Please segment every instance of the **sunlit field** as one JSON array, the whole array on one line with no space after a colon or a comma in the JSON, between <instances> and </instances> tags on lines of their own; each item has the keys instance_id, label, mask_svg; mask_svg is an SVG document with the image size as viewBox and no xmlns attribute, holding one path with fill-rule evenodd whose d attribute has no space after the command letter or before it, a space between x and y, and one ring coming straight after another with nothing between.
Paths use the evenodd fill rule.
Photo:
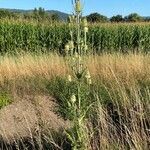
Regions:
<instances>
[{"instance_id":1,"label":"sunlit field","mask_svg":"<svg viewBox=\"0 0 150 150\"><path fill-rule=\"evenodd\" d=\"M72 0L73 14L68 14L57 11L48 11L41 7L30 10L10 10L0 9L0 150L150 150L150 17L142 17L135 13L129 15L124 17L118 15L111 18L95 13L85 16L83 14L83 3L79 0Z\"/></svg>"},{"instance_id":2,"label":"sunlit field","mask_svg":"<svg viewBox=\"0 0 150 150\"><path fill-rule=\"evenodd\" d=\"M34 55L29 53L12 56L5 55L0 58L0 85L1 90L0 95L1 100L0 104L1 108L0 113L0 125L1 143L1 147L14 148L16 143L21 149L27 145L31 148L39 149L41 147L49 149L56 149L58 148L67 149L71 146L64 133L64 130L70 130L71 127L72 113L68 105L68 91L73 85L70 84L68 80L68 74L73 75L68 64L70 57L63 57L56 54L47 53ZM149 145L149 116L150 110L149 106L150 94L150 56L143 54L129 54L125 55L116 53L114 54L103 54L99 56L84 56L83 61L91 73L92 83L89 88L90 92L85 99L83 105L87 106L91 103L92 105L90 110L87 114L85 127L88 132L86 142L90 149L112 149L129 147L131 149L148 149Z\"/></svg>"}]
</instances>

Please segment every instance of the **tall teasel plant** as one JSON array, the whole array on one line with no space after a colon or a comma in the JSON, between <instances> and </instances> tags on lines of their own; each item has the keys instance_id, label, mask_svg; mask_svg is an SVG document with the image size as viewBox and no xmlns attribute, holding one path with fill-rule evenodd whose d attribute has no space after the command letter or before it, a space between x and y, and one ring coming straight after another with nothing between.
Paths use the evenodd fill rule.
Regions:
<instances>
[{"instance_id":1,"label":"tall teasel plant","mask_svg":"<svg viewBox=\"0 0 150 150\"><path fill-rule=\"evenodd\" d=\"M85 103L84 102L87 97L87 93L89 93L90 89L89 91L90 86L92 83L90 74L86 67L85 67L83 63L82 56L86 53L88 49L87 42L87 38L88 26L86 18L82 18L82 5L80 0L73 0L72 3L74 8L74 12L73 15L69 17L70 38L71 39L65 46L66 54L71 55L71 67L73 72L74 78L72 79L71 75L68 76L68 80L69 84L70 82L74 83L76 87L76 91L73 92L75 93L71 93L71 96L69 101L68 102L68 108L69 106L71 111L72 109L73 118L72 123L73 123L71 131L67 131L66 133L72 144L73 149L76 150L83 150L88 149L87 143L85 142L88 137L88 133L85 123L86 125L86 116L87 112L90 107L90 106L85 107Z\"/></svg>"},{"instance_id":2,"label":"tall teasel plant","mask_svg":"<svg viewBox=\"0 0 150 150\"><path fill-rule=\"evenodd\" d=\"M83 8L80 0L72 0L72 4L74 8L74 10L73 15L69 16L69 25L70 35L70 39L66 45L65 46L65 53L68 54L72 55L76 53L78 53L80 55L86 54L88 49L87 41L88 25L86 17L82 17L82 10Z\"/></svg>"}]
</instances>

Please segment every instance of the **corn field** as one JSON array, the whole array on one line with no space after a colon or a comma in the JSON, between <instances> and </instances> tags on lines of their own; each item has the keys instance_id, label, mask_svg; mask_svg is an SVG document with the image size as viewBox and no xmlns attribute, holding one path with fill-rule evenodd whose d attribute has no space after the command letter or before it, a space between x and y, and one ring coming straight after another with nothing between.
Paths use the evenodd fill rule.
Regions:
<instances>
[{"instance_id":1,"label":"corn field","mask_svg":"<svg viewBox=\"0 0 150 150\"><path fill-rule=\"evenodd\" d=\"M50 51L48 52L55 51L59 53L63 53L65 43L67 43L70 36L69 33L69 28L67 24L56 24L50 25L46 24L46 25L36 23L12 22L6 21L2 21L4 22L0 22L0 49L1 53L17 53L21 51L25 51L34 52L42 50L43 51ZM130 52L142 52L149 53L150 49L150 23L134 23L132 24L99 24L89 25L89 29L87 42L90 48L89 49L90 53L113 52L125 52L123 53ZM76 37L76 33L74 33L74 37Z\"/></svg>"}]
</instances>

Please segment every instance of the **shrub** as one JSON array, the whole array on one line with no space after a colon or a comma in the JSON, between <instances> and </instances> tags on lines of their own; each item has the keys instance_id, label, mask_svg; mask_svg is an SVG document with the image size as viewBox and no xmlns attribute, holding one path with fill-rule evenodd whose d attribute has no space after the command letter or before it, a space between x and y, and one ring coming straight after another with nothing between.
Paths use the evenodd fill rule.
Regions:
<instances>
[{"instance_id":1,"label":"shrub","mask_svg":"<svg viewBox=\"0 0 150 150\"><path fill-rule=\"evenodd\" d=\"M10 95L4 92L1 92L0 95L0 109L5 106L6 106L11 103L11 100Z\"/></svg>"}]
</instances>

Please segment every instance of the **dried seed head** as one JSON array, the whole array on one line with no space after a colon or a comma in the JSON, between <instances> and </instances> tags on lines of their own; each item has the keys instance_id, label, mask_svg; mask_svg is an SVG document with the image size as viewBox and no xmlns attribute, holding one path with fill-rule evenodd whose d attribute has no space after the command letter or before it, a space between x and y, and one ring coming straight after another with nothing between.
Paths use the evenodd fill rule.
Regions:
<instances>
[{"instance_id":1,"label":"dried seed head","mask_svg":"<svg viewBox=\"0 0 150 150\"><path fill-rule=\"evenodd\" d=\"M92 81L90 77L88 80L87 78L87 82L90 86L92 83Z\"/></svg>"},{"instance_id":2,"label":"dried seed head","mask_svg":"<svg viewBox=\"0 0 150 150\"><path fill-rule=\"evenodd\" d=\"M72 19L74 22L75 18L75 15L72 15Z\"/></svg>"},{"instance_id":3,"label":"dried seed head","mask_svg":"<svg viewBox=\"0 0 150 150\"><path fill-rule=\"evenodd\" d=\"M87 33L88 31L88 27L84 27L84 32Z\"/></svg>"},{"instance_id":4,"label":"dried seed head","mask_svg":"<svg viewBox=\"0 0 150 150\"><path fill-rule=\"evenodd\" d=\"M87 19L85 17L83 20L83 26L86 27L88 26Z\"/></svg>"},{"instance_id":5,"label":"dried seed head","mask_svg":"<svg viewBox=\"0 0 150 150\"><path fill-rule=\"evenodd\" d=\"M80 41L81 47L82 48L84 48L84 41L82 40Z\"/></svg>"},{"instance_id":6,"label":"dried seed head","mask_svg":"<svg viewBox=\"0 0 150 150\"><path fill-rule=\"evenodd\" d=\"M74 42L73 41L69 41L69 45L70 49L74 49Z\"/></svg>"},{"instance_id":7,"label":"dried seed head","mask_svg":"<svg viewBox=\"0 0 150 150\"><path fill-rule=\"evenodd\" d=\"M84 45L84 50L87 51L88 49L88 45Z\"/></svg>"},{"instance_id":8,"label":"dried seed head","mask_svg":"<svg viewBox=\"0 0 150 150\"><path fill-rule=\"evenodd\" d=\"M77 0L75 5L75 9L77 13L80 13L82 8L81 9L81 4L80 0Z\"/></svg>"},{"instance_id":9,"label":"dried seed head","mask_svg":"<svg viewBox=\"0 0 150 150\"><path fill-rule=\"evenodd\" d=\"M69 102L68 101L68 106L71 107L71 103Z\"/></svg>"},{"instance_id":10,"label":"dried seed head","mask_svg":"<svg viewBox=\"0 0 150 150\"><path fill-rule=\"evenodd\" d=\"M68 52L70 48L68 43L67 45L66 43L65 47L65 51L67 51Z\"/></svg>"},{"instance_id":11,"label":"dried seed head","mask_svg":"<svg viewBox=\"0 0 150 150\"><path fill-rule=\"evenodd\" d=\"M68 75L68 81L71 82L72 80L71 75Z\"/></svg>"},{"instance_id":12,"label":"dried seed head","mask_svg":"<svg viewBox=\"0 0 150 150\"><path fill-rule=\"evenodd\" d=\"M70 15L69 18L69 23L73 23L75 20L75 16L74 15Z\"/></svg>"},{"instance_id":13,"label":"dried seed head","mask_svg":"<svg viewBox=\"0 0 150 150\"><path fill-rule=\"evenodd\" d=\"M90 72L87 70L85 77L86 79L90 79L91 77Z\"/></svg>"},{"instance_id":14,"label":"dried seed head","mask_svg":"<svg viewBox=\"0 0 150 150\"><path fill-rule=\"evenodd\" d=\"M76 102L76 96L73 94L71 97L71 102L74 103Z\"/></svg>"}]
</instances>

